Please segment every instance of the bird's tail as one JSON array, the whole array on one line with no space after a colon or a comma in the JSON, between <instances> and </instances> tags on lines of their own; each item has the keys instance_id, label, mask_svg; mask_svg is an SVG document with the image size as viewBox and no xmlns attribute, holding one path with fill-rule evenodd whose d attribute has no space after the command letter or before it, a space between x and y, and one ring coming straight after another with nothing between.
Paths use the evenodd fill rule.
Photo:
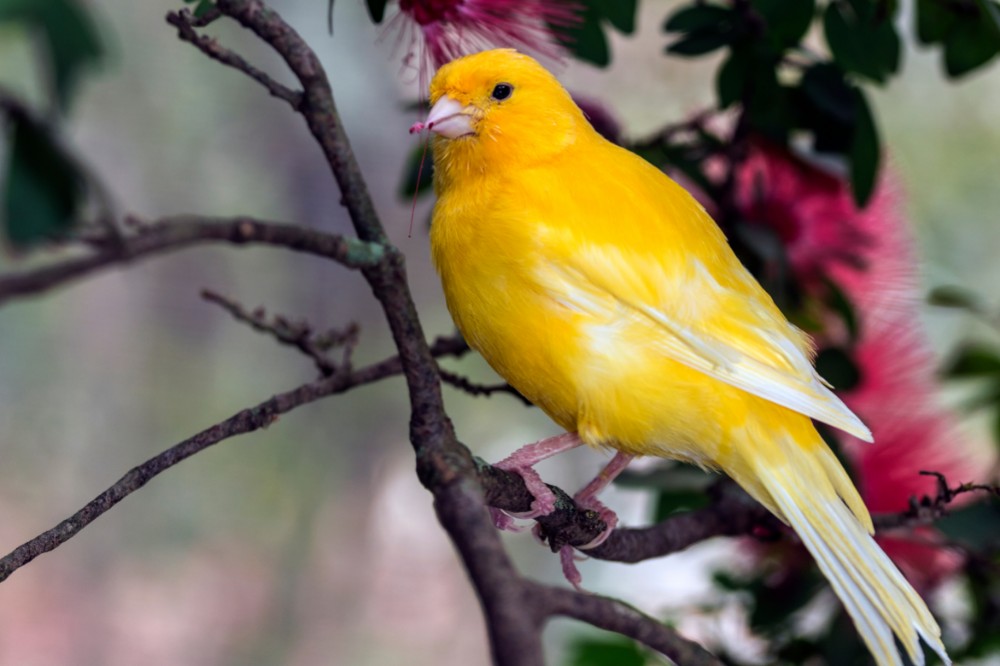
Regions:
<instances>
[{"instance_id":1,"label":"bird's tail","mask_svg":"<svg viewBox=\"0 0 1000 666\"><path fill-rule=\"evenodd\" d=\"M739 466L744 474L732 474L737 481L795 530L842 602L879 666L901 666L902 660L893 639L897 637L913 664L923 666L924 660L921 638L949 665L950 660L941 641L939 627L924 602L873 539L870 515L842 466L810 423L807 429L773 440L762 448L757 437L750 456Z\"/></svg>"}]
</instances>

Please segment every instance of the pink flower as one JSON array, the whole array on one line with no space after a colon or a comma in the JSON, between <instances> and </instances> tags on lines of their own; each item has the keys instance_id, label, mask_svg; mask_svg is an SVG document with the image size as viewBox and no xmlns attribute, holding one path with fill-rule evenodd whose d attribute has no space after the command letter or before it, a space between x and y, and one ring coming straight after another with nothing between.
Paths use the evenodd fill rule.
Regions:
<instances>
[{"instance_id":1,"label":"pink flower","mask_svg":"<svg viewBox=\"0 0 1000 666\"><path fill-rule=\"evenodd\" d=\"M911 496L936 495L936 479L918 474L922 469L944 473L951 485L982 478L987 473L958 432L955 415L938 405L934 358L920 324L920 292L916 274L916 258L910 231L900 209L901 194L890 178L885 177L865 210L856 209L847 182L770 144L756 144L737 176L737 201L745 220L774 229L783 243L793 275L808 295L822 295L827 278L840 287L852 304L860 324L860 334L852 349L861 377L859 384L840 396L873 430L874 446L849 438L843 445L853 465L860 491L872 513L906 511ZM961 565L961 556L936 545L932 528L902 535L879 537L880 544L917 586L931 586ZM845 344L846 332L830 326L821 337L828 343Z\"/></svg>"},{"instance_id":2,"label":"pink flower","mask_svg":"<svg viewBox=\"0 0 1000 666\"><path fill-rule=\"evenodd\" d=\"M392 23L402 22L400 41L409 41L409 51L404 63L418 68L423 89L428 72L458 57L485 49L501 47L516 48L534 55L557 59L564 53L553 33L553 28L570 26L579 22L580 6L571 0L399 0L400 12ZM421 38L423 46L418 56L415 46Z\"/></svg>"}]
</instances>

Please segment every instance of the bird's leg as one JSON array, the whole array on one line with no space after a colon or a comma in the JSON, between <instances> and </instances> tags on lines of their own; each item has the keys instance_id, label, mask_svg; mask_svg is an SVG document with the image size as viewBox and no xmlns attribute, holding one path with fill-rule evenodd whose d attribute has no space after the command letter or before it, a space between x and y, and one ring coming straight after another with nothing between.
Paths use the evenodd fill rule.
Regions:
<instances>
[{"instance_id":1,"label":"bird's leg","mask_svg":"<svg viewBox=\"0 0 1000 666\"><path fill-rule=\"evenodd\" d=\"M635 456L619 452L613 458L590 483L577 493L574 497L575 502L582 508L592 510L598 513L607 526L605 530L592 541L585 545L578 547L584 550L598 546L606 540L618 523L617 515L597 499L596 495L606 488L628 465Z\"/></svg>"},{"instance_id":2,"label":"bird's leg","mask_svg":"<svg viewBox=\"0 0 1000 666\"><path fill-rule=\"evenodd\" d=\"M613 458L589 484L582 489L574 496L574 500L580 508L596 511L607 526L605 530L588 544L578 547L582 550L596 547L605 541L617 525L618 521L617 515L597 499L596 495L609 485L630 463L634 456L619 452ZM577 590L581 590L582 577L575 563L576 559L587 559L578 557L573 547L566 544L560 550L560 560L564 576Z\"/></svg>"},{"instance_id":3,"label":"bird's leg","mask_svg":"<svg viewBox=\"0 0 1000 666\"><path fill-rule=\"evenodd\" d=\"M557 454L580 446L582 442L576 433L566 433L523 446L505 459L495 464L497 468L516 473L522 477L528 490L535 498L531 505L531 510L523 513L510 514L518 518L533 518L550 513L555 509L556 497L533 468L535 464ZM494 522L501 529L510 529L512 524L507 515L491 510Z\"/></svg>"}]
</instances>

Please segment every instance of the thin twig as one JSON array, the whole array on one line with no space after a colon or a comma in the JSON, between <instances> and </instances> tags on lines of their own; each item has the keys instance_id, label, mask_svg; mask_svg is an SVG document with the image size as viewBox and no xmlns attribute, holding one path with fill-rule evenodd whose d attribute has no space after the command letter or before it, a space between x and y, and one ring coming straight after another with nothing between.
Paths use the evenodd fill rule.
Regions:
<instances>
[{"instance_id":1,"label":"thin twig","mask_svg":"<svg viewBox=\"0 0 1000 666\"><path fill-rule=\"evenodd\" d=\"M920 475L936 477L937 481L937 493L933 496L911 497L909 510L898 513L873 515L873 520L879 531L905 527L909 528L929 525L947 514L950 505L957 497L970 493L986 493L1000 498L1000 486L988 484L965 483L951 488L944 474L934 471L921 471Z\"/></svg>"},{"instance_id":2,"label":"thin twig","mask_svg":"<svg viewBox=\"0 0 1000 666\"><path fill-rule=\"evenodd\" d=\"M272 96L288 102L294 110L299 110L302 102L302 93L294 90L278 82L266 73L252 65L236 53L221 46L215 38L198 34L194 28L206 25L221 17L222 13L215 9L199 19L194 17L188 9L168 12L166 21L177 28L180 39L189 42L211 58L223 64L241 71L266 88Z\"/></svg>"},{"instance_id":3,"label":"thin twig","mask_svg":"<svg viewBox=\"0 0 1000 666\"><path fill-rule=\"evenodd\" d=\"M439 367L438 371L442 381L464 392L474 396L490 396L496 393L506 393L512 395L520 400L525 406L532 407L534 405L511 385L504 383L489 385L478 384L473 382L466 377Z\"/></svg>"},{"instance_id":4,"label":"thin twig","mask_svg":"<svg viewBox=\"0 0 1000 666\"><path fill-rule=\"evenodd\" d=\"M350 357L358 338L359 327L352 323L344 333L329 332L324 335L324 346L319 345L307 321L292 322L283 316L277 315L268 320L265 310L261 308L249 311L238 302L207 289L201 291L202 298L223 308L237 320L248 324L255 330L269 334L282 344L294 347L311 359L322 376L332 376L336 371L350 368ZM333 346L329 343L335 339L344 349L344 355L339 366L330 359L325 352Z\"/></svg>"}]
</instances>

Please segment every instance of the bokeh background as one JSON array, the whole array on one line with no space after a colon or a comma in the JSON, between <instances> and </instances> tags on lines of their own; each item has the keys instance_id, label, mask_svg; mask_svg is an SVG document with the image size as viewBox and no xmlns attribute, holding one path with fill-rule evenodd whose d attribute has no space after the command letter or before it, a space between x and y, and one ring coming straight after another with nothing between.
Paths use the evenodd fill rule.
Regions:
<instances>
[{"instance_id":1,"label":"bokeh background","mask_svg":"<svg viewBox=\"0 0 1000 666\"><path fill-rule=\"evenodd\" d=\"M263 432L224 442L162 475L58 550L37 560L0 585L0 663L31 666L98 665L346 664L485 665L486 647L479 606L413 472L404 386L398 378L296 410ZM363 336L355 361L376 360L392 352L386 328L364 282L356 275L318 260L271 249L196 249L110 271L45 296L11 303L0 309L0 550L8 550L61 520L141 461L210 424L313 377L307 360L239 324L197 295L205 287L285 315L305 317L319 329L359 322ZM70 117L67 139L102 179L118 211L150 218L186 212L225 216L240 213L349 233L336 186L301 120L248 79L180 42L162 17L180 2L88 1L110 52L98 71L84 81ZM947 283L971 288L996 306L1000 267L1000 68L994 64L955 84L941 76L939 56L907 44L902 75L874 97L892 168L902 184L928 287ZM390 238L406 253L413 291L429 336L452 331L428 254L425 223L430 201L417 205L415 231L409 236L410 203L398 196L403 164L416 142L405 130L420 115L404 107L420 95L413 72L403 67L391 28L372 26L360 1L336 2L333 37L327 33L323 0L274 0L272 4L308 39L323 60L347 129ZM663 57L662 18L676 2L643 0L635 35L612 34L613 64L605 70L567 62L559 74L573 92L601 101L619 117L628 135L638 137L711 103L715 58L688 60ZM617 595L651 613L673 618L692 638L722 631L752 653L736 608L711 615L683 610L719 595L705 573L719 566L740 567L741 555L731 542L714 541L672 557L636 565L588 562L581 565L587 588ZM474 398L444 389L460 438L486 459L501 458L520 444L556 433L542 414L506 397ZM0 84L38 102L44 97L31 36L0 25ZM943 356L960 340L990 333L967 317L927 307L922 312L936 350ZM540 466L543 476L569 489L582 484L604 460L597 452L579 451ZM523 535L506 535L520 568L539 578L559 580L558 559ZM221 23L210 32L284 81L290 79L275 56L239 28ZM649 520L645 495L612 488L607 500L630 524ZM557 664L567 636L587 632L579 626L557 622L546 635ZM984 458L992 456L982 422L966 421L966 434ZM473 358L446 364L477 379L493 376L480 360ZM3 270L52 257L44 250L30 257L0 256Z\"/></svg>"}]
</instances>

